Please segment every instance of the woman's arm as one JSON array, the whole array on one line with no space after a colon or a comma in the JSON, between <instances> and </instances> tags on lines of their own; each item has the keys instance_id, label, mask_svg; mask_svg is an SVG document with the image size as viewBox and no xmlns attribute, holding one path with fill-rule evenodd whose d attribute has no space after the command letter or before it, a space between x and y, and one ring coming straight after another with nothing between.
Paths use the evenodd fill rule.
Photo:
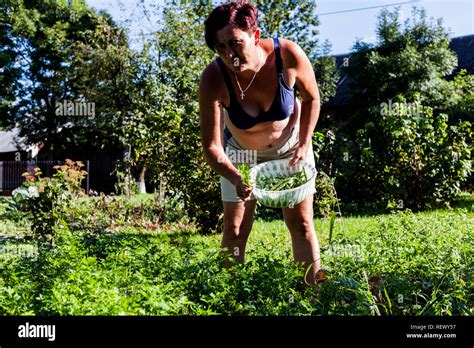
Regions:
<instances>
[{"instance_id":1,"label":"woman's arm","mask_svg":"<svg viewBox=\"0 0 474 348\"><path fill-rule=\"evenodd\" d=\"M211 63L204 71L201 77L199 93L200 123L202 144L207 162L213 170L231 182L237 188L237 192L240 197L244 199L249 197L252 190L244 185L240 173L230 161L224 151L222 140L223 138L223 114L221 106L218 86L223 85L222 81L218 81L218 75L212 70L216 68Z\"/></svg>"},{"instance_id":2,"label":"woman's arm","mask_svg":"<svg viewBox=\"0 0 474 348\"><path fill-rule=\"evenodd\" d=\"M289 69L292 69L296 77L295 83L301 95L301 110L300 123L299 146L290 162L290 167L301 160L305 160L308 148L312 141L312 136L318 120L320 111L320 97L315 75L312 65L304 51L294 42L282 39L286 54L282 54L282 58L286 60L286 64Z\"/></svg>"}]
</instances>

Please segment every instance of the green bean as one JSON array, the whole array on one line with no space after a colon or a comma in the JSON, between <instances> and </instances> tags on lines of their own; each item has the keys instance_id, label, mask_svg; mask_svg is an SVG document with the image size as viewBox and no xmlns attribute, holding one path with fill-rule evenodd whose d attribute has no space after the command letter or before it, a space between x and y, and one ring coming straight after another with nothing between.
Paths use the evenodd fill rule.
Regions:
<instances>
[{"instance_id":1,"label":"green bean","mask_svg":"<svg viewBox=\"0 0 474 348\"><path fill-rule=\"evenodd\" d=\"M268 191L281 191L290 189L295 188L304 184L307 182L307 176L304 170L297 173L294 173L287 177L279 176L274 177L270 176L261 175L257 176L257 188Z\"/></svg>"},{"instance_id":2,"label":"green bean","mask_svg":"<svg viewBox=\"0 0 474 348\"><path fill-rule=\"evenodd\" d=\"M250 179L250 169L248 165L244 163L245 164L240 164L238 165L238 169L242 177L243 182L245 186L249 187L253 186Z\"/></svg>"}]
</instances>

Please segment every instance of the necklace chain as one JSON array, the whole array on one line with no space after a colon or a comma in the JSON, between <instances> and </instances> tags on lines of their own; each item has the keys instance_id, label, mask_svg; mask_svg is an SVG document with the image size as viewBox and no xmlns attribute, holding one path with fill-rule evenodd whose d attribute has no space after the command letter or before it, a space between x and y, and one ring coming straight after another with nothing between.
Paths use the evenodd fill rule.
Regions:
<instances>
[{"instance_id":1,"label":"necklace chain","mask_svg":"<svg viewBox=\"0 0 474 348\"><path fill-rule=\"evenodd\" d=\"M239 81L235 72L234 71L234 75L236 79L237 84L241 93L240 94L241 100L243 100L245 96L245 92L249 89L255 78L257 74L257 72L256 71L253 77L247 87L243 91L240 85ZM260 50L259 52L260 64L261 65L262 58L262 54ZM261 67L260 65L259 70Z\"/></svg>"}]
</instances>

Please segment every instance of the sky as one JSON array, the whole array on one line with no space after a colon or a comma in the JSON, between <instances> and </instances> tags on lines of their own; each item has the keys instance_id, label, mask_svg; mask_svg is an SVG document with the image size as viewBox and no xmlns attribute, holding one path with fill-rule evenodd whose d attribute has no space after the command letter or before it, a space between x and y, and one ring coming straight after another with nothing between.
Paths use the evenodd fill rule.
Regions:
<instances>
[{"instance_id":1,"label":"sky","mask_svg":"<svg viewBox=\"0 0 474 348\"><path fill-rule=\"evenodd\" d=\"M428 17L439 18L443 19L443 26L448 29L452 37L474 34L474 0L315 0L317 5L316 12L320 21L318 29L321 42L327 39L332 45L332 54L341 54L350 52L352 47L357 39L361 39L366 42L375 42L376 36L375 32L378 13L384 8L393 9L399 5L403 21L411 17L411 10L413 6L425 8ZM137 6L138 0L87 0L87 4L99 10L107 10L119 23L123 23L130 28L130 35L136 46L140 32L150 34L156 29L160 19L153 16L153 7L162 6L166 3L162 0L141 0L141 4ZM148 10L149 16L144 15L143 9Z\"/></svg>"},{"instance_id":2,"label":"sky","mask_svg":"<svg viewBox=\"0 0 474 348\"><path fill-rule=\"evenodd\" d=\"M418 1L398 0L381 0L377 1L369 0L317 0L317 8L316 12L319 16L320 24L318 28L322 40L328 39L333 45L333 54L348 53L358 37L367 42L375 42L376 36L375 32L378 12L382 11L382 7L366 9L370 7L399 4L403 21L411 17L411 10L413 6L425 8L428 17L442 18L444 27L451 30L450 37L474 34L474 0L424 0ZM342 11L364 8L358 11L342 12ZM387 9L393 9L398 6L388 6Z\"/></svg>"}]
</instances>

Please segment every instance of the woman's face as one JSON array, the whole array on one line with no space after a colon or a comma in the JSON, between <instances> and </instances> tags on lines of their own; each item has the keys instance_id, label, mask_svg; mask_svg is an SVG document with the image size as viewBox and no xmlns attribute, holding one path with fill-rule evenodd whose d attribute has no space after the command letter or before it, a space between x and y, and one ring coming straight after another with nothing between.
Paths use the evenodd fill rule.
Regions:
<instances>
[{"instance_id":1,"label":"woman's face","mask_svg":"<svg viewBox=\"0 0 474 348\"><path fill-rule=\"evenodd\" d=\"M235 72L241 72L253 67L258 64L258 56L256 48L260 38L260 31L257 27L256 31L250 34L234 25L230 24L216 32L216 43L214 48L227 66Z\"/></svg>"}]
</instances>

